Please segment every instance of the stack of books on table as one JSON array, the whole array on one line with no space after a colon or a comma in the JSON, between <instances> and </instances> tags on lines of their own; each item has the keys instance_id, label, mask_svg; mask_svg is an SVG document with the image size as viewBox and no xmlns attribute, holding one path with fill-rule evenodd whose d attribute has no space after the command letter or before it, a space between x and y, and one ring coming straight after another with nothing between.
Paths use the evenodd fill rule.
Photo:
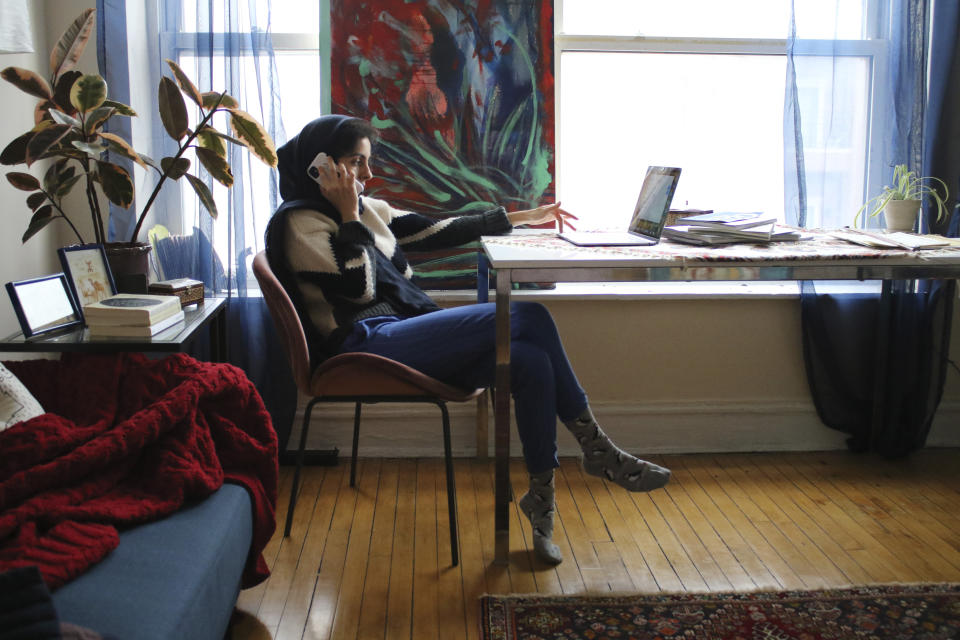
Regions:
<instances>
[{"instance_id":1,"label":"stack of books on table","mask_svg":"<svg viewBox=\"0 0 960 640\"><path fill-rule=\"evenodd\" d=\"M697 245L718 245L740 243L765 243L800 240L801 236L796 230L785 227L777 226L775 218L755 212L745 213L723 212L714 212L701 215L688 216L681 219L678 224L665 227L663 236L674 241Z\"/></svg>"},{"instance_id":2,"label":"stack of books on table","mask_svg":"<svg viewBox=\"0 0 960 640\"><path fill-rule=\"evenodd\" d=\"M90 337L133 337L148 338L183 321L184 317L179 297L171 295L129 294L118 294L85 306L83 310Z\"/></svg>"}]
</instances>

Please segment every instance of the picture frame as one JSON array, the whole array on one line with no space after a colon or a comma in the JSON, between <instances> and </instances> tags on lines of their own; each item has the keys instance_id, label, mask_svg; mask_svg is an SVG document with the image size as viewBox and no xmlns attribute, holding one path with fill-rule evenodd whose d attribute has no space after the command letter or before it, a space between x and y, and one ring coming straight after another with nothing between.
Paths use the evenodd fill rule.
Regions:
<instances>
[{"instance_id":1,"label":"picture frame","mask_svg":"<svg viewBox=\"0 0 960 640\"><path fill-rule=\"evenodd\" d=\"M117 288L102 244L88 244L59 248L58 255L72 294L82 315L85 306L116 294Z\"/></svg>"},{"instance_id":2,"label":"picture frame","mask_svg":"<svg viewBox=\"0 0 960 640\"><path fill-rule=\"evenodd\" d=\"M75 299L71 293L66 275L61 273L20 281L6 283L6 287L25 338L29 338L48 333L83 326L83 317Z\"/></svg>"}]
</instances>

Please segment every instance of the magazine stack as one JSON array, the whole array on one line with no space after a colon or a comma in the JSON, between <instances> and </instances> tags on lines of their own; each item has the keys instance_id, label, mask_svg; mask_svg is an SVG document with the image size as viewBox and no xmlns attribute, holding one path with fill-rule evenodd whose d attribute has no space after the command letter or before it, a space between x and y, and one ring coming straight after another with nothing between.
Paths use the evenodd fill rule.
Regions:
<instances>
[{"instance_id":1,"label":"magazine stack","mask_svg":"<svg viewBox=\"0 0 960 640\"><path fill-rule=\"evenodd\" d=\"M796 230L778 226L775 218L757 212L745 213L723 212L714 212L701 215L689 216L680 219L678 224L664 227L663 237L679 242L697 245L716 245L740 243L764 243L799 240L801 236Z\"/></svg>"}]
</instances>

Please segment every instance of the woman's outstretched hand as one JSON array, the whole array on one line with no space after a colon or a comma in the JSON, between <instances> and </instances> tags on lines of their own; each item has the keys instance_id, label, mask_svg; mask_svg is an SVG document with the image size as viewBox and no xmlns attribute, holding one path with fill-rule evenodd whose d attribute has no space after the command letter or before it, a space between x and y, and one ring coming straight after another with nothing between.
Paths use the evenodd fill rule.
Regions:
<instances>
[{"instance_id":1,"label":"woman's outstretched hand","mask_svg":"<svg viewBox=\"0 0 960 640\"><path fill-rule=\"evenodd\" d=\"M560 208L560 202L555 204L545 205L534 209L511 212L507 214L509 220L514 227L522 224L531 225L538 225L556 221L558 229L562 233L565 225L575 229L570 220L577 220L576 216Z\"/></svg>"},{"instance_id":2,"label":"woman's outstretched hand","mask_svg":"<svg viewBox=\"0 0 960 640\"><path fill-rule=\"evenodd\" d=\"M339 212L343 222L359 220L359 213L358 196L353 175L344 164L336 164L333 159L324 154L324 161L317 164L320 174L318 181L321 192L326 199L330 201Z\"/></svg>"}]
</instances>

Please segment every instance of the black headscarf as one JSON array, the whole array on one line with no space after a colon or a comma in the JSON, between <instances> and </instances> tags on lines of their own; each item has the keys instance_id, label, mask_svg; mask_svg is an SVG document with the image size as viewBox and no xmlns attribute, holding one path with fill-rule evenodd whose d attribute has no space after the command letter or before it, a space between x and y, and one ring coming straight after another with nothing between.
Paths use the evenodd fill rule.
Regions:
<instances>
[{"instance_id":1,"label":"black headscarf","mask_svg":"<svg viewBox=\"0 0 960 640\"><path fill-rule=\"evenodd\" d=\"M277 213L290 208L306 208L320 211L339 220L339 215L336 210L322 194L319 186L307 173L308 168L318 153L323 152L330 154L339 128L353 118L343 115L325 115L310 122L296 135L278 149L279 192L284 202Z\"/></svg>"}]
</instances>

